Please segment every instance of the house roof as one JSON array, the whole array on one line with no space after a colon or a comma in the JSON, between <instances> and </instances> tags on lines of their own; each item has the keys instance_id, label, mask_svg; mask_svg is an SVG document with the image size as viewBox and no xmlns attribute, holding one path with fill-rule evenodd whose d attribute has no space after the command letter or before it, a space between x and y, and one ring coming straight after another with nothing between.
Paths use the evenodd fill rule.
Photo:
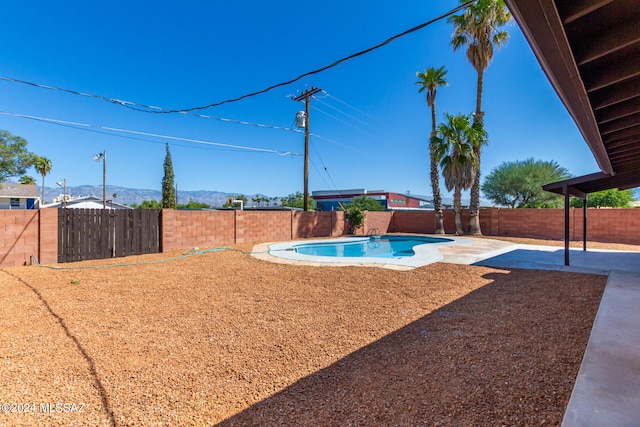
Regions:
<instances>
[{"instance_id":1,"label":"house roof","mask_svg":"<svg viewBox=\"0 0 640 427\"><path fill-rule=\"evenodd\" d=\"M40 194L36 185L22 184L4 183L0 183L0 197L9 198L39 198Z\"/></svg>"},{"instance_id":2,"label":"house roof","mask_svg":"<svg viewBox=\"0 0 640 427\"><path fill-rule=\"evenodd\" d=\"M73 207L74 205L86 205L87 208L90 205L100 205L95 208L102 208L103 199L95 196L84 196L71 199L66 201L66 207ZM133 208L124 205L107 200L107 209L113 208L116 209L131 209ZM62 208L63 202L61 201L47 204L41 206L41 208ZM79 206L84 207L86 206Z\"/></svg>"},{"instance_id":3,"label":"house roof","mask_svg":"<svg viewBox=\"0 0 640 427\"><path fill-rule=\"evenodd\" d=\"M561 193L570 180L576 191L585 193L613 188L631 188L640 186L640 174L636 172L640 167L640 24L640 1L630 0L505 0L512 14L525 35L550 82L573 118L595 158L602 172L547 185L544 189Z\"/></svg>"}]
</instances>

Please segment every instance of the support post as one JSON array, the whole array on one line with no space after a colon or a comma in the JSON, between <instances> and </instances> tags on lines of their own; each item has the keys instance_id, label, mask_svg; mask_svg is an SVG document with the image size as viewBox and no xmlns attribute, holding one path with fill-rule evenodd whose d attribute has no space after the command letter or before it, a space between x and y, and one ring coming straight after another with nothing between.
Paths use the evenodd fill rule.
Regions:
<instances>
[{"instance_id":1,"label":"support post","mask_svg":"<svg viewBox=\"0 0 640 427\"><path fill-rule=\"evenodd\" d=\"M587 252L587 217L588 197L586 194L583 200L583 251Z\"/></svg>"},{"instance_id":2,"label":"support post","mask_svg":"<svg viewBox=\"0 0 640 427\"><path fill-rule=\"evenodd\" d=\"M565 197L564 204L564 226L565 230L564 237L564 251L565 249L564 258L564 265L569 266L570 264L569 242L570 240L570 213L569 209L570 203L570 195L568 190L565 186L564 197Z\"/></svg>"}]
</instances>

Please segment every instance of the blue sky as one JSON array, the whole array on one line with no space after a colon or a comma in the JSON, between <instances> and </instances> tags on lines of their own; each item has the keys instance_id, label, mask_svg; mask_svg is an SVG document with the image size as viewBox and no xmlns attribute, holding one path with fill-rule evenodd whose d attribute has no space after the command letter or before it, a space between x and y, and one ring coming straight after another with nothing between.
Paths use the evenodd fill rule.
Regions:
<instances>
[{"instance_id":1,"label":"blue sky","mask_svg":"<svg viewBox=\"0 0 640 427\"><path fill-rule=\"evenodd\" d=\"M389 37L427 21L455 7L458 1L351 1L295 2L127 1L118 0L105 2L7 2L2 9L0 76L171 109L194 107L234 98L292 78L379 43ZM443 20L370 53L290 85L243 101L199 111L205 115L289 128L304 104L290 99L310 87L326 90L311 102L310 123L311 137L309 190L362 188L430 195L427 140L430 127L429 112L423 95L417 92L415 73L429 66L447 66L449 86L438 91L437 108L439 122L445 113L470 113L474 110L476 76L463 51L453 52L450 46L452 27ZM52 160L53 168L45 180L48 187L65 177L67 185L102 184L102 167L91 160L92 155L107 150L107 184L160 190L166 142L169 142L178 190L207 190L279 196L303 190L303 157L245 150L99 129L57 125L0 114L0 127L28 139L29 149ZM484 176L501 163L529 158L557 162L575 176L599 171L591 152L545 76L516 23L507 26L511 37L486 71L483 106L490 143L483 151L482 172ZM202 141L303 154L302 133L218 121L180 114L148 114L92 98L0 80L0 112L10 113Z\"/></svg>"}]
</instances>

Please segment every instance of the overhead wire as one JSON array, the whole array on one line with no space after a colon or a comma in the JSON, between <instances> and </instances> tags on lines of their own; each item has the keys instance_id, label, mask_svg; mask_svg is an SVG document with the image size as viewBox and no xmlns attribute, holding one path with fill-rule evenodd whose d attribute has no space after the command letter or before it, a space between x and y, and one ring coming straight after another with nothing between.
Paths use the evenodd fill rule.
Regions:
<instances>
[{"instance_id":1,"label":"overhead wire","mask_svg":"<svg viewBox=\"0 0 640 427\"><path fill-rule=\"evenodd\" d=\"M312 104L311 103L310 108L323 114L330 118L331 118L345 125L362 132L367 133L371 135L375 135L369 131L367 131L351 123L341 119L323 110Z\"/></svg>"},{"instance_id":2,"label":"overhead wire","mask_svg":"<svg viewBox=\"0 0 640 427\"><path fill-rule=\"evenodd\" d=\"M312 141L310 141L310 145L315 152L323 166L324 170L332 184L335 190L339 190L338 189L331 175L328 170L326 165L321 157L319 152L315 146ZM328 183L323 179L323 180L327 186L328 187L329 187Z\"/></svg>"},{"instance_id":3,"label":"overhead wire","mask_svg":"<svg viewBox=\"0 0 640 427\"><path fill-rule=\"evenodd\" d=\"M393 138L396 138L400 135L406 135L403 129L399 128L372 116L369 114L338 98L323 90L325 97L338 102L376 123L376 125L371 124L357 118L351 114L345 112L338 108L332 106L326 102L318 100L318 102L326 105L334 110L339 112L347 117L364 125L373 130L378 134L385 134Z\"/></svg>"},{"instance_id":4,"label":"overhead wire","mask_svg":"<svg viewBox=\"0 0 640 427\"><path fill-rule=\"evenodd\" d=\"M84 127L131 134L135 135L152 137L207 145L247 151L251 151L275 154L282 156L300 156L300 154L288 151L284 152L276 150L222 143L189 138L179 137L139 131L82 123L34 116L15 113L4 112L0 111L0 115L23 118L55 124L74 126L81 128Z\"/></svg>"},{"instance_id":5,"label":"overhead wire","mask_svg":"<svg viewBox=\"0 0 640 427\"><path fill-rule=\"evenodd\" d=\"M7 77L0 76L0 80L15 82L30 85L37 87L60 91L81 96L90 97L138 111L159 114L165 114L174 113L185 114L243 100L252 97L266 93L277 88L289 85L302 79L325 71L352 59L356 58L378 49L402 37L422 29L457 12L467 7L477 0L470 0L432 19L393 36L373 46L342 58L328 65L302 74L296 77L238 97L229 99L200 106L178 109L172 109L148 105L136 102L107 97L93 94L20 80Z\"/></svg>"},{"instance_id":6,"label":"overhead wire","mask_svg":"<svg viewBox=\"0 0 640 427\"><path fill-rule=\"evenodd\" d=\"M58 91L98 99L118 105L129 107L133 105L138 105L153 109L164 110L160 107L150 106L129 101L125 101L117 99L81 92L38 83L31 82L4 76L0 76L0 80L29 85L35 87ZM214 116L198 113L185 112L178 113L185 115L231 123L246 125L277 130L289 131L299 133L302 131L293 127L285 127L276 125L259 123L241 120ZM144 110L133 108L138 111L147 112Z\"/></svg>"},{"instance_id":7,"label":"overhead wire","mask_svg":"<svg viewBox=\"0 0 640 427\"><path fill-rule=\"evenodd\" d=\"M371 125L344 111L321 100L321 98L313 98L319 103L341 114L354 121L370 128L374 131L381 132L381 129L379 129Z\"/></svg>"},{"instance_id":8,"label":"overhead wire","mask_svg":"<svg viewBox=\"0 0 640 427\"><path fill-rule=\"evenodd\" d=\"M324 177L324 176L318 167L313 160L314 159L309 158L309 160L312 165L315 169L318 174L318 175L328 188L330 186Z\"/></svg>"}]
</instances>

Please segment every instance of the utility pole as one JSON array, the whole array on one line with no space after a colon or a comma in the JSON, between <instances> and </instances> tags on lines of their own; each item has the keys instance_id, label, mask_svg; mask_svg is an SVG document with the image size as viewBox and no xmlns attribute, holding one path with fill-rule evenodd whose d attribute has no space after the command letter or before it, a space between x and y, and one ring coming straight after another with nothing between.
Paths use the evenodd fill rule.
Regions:
<instances>
[{"instance_id":1,"label":"utility pole","mask_svg":"<svg viewBox=\"0 0 640 427\"><path fill-rule=\"evenodd\" d=\"M304 161L304 180L303 203L303 210L308 212L308 200L309 196L308 191L308 165L309 143L309 99L315 94L321 91L321 89L313 87L310 89L306 90L300 95L292 99L295 101L302 101L304 98L305 104L305 120L304 124L305 134Z\"/></svg>"}]
</instances>

